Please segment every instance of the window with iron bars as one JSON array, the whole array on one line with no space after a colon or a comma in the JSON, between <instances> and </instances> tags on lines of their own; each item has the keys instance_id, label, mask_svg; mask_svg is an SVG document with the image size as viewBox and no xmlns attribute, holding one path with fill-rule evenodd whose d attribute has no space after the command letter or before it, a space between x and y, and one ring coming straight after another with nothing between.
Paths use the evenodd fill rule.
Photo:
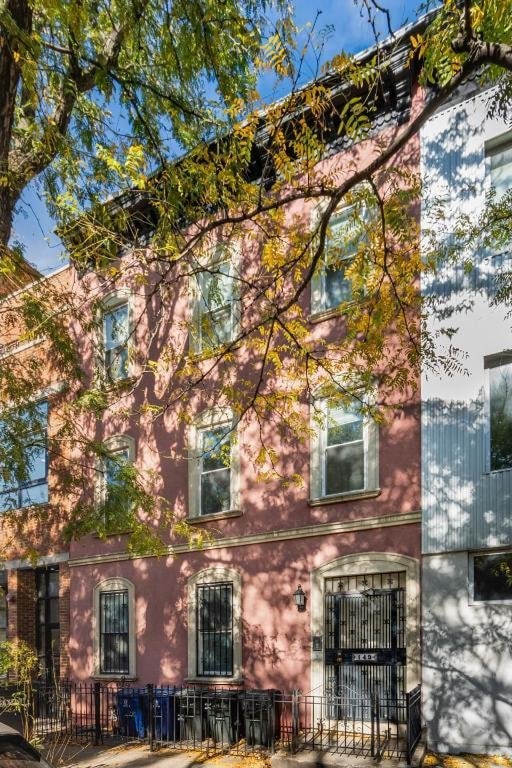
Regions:
<instances>
[{"instance_id":1,"label":"window with iron bars","mask_svg":"<svg viewBox=\"0 0 512 768\"><path fill-rule=\"evenodd\" d=\"M197 652L198 676L222 676L229 677L233 675L233 583L216 583L197 585Z\"/></svg>"},{"instance_id":2,"label":"window with iron bars","mask_svg":"<svg viewBox=\"0 0 512 768\"><path fill-rule=\"evenodd\" d=\"M118 590L100 592L100 673L105 674L129 674L129 623L128 590Z\"/></svg>"}]
</instances>

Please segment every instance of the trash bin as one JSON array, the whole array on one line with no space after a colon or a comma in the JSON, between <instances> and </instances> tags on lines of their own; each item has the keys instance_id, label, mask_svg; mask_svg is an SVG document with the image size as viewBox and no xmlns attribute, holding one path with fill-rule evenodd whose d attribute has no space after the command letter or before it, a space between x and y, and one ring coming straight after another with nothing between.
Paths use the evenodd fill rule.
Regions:
<instances>
[{"instance_id":1,"label":"trash bin","mask_svg":"<svg viewBox=\"0 0 512 768\"><path fill-rule=\"evenodd\" d=\"M143 739L145 735L147 717L145 716L144 695L139 689L123 689L117 692L117 703L119 723L119 731L122 736Z\"/></svg>"},{"instance_id":2,"label":"trash bin","mask_svg":"<svg viewBox=\"0 0 512 768\"><path fill-rule=\"evenodd\" d=\"M278 735L279 727L279 714L277 700L278 691L271 689L267 690L256 690L240 691L239 696L239 704L246 742L250 746L259 746L270 748Z\"/></svg>"},{"instance_id":3,"label":"trash bin","mask_svg":"<svg viewBox=\"0 0 512 768\"><path fill-rule=\"evenodd\" d=\"M205 706L208 729L208 734L212 739L216 743L233 745L241 736L240 729L239 706L238 692L230 690L219 690L217 691L209 691L205 697Z\"/></svg>"},{"instance_id":4,"label":"trash bin","mask_svg":"<svg viewBox=\"0 0 512 768\"><path fill-rule=\"evenodd\" d=\"M192 689L183 689L175 693L175 701L176 715L178 723L179 735L180 741L191 741L194 743L200 743L207 737L207 732L204 703L204 697L200 690Z\"/></svg>"},{"instance_id":5,"label":"trash bin","mask_svg":"<svg viewBox=\"0 0 512 768\"><path fill-rule=\"evenodd\" d=\"M176 689L173 687L157 688L154 689L154 726L155 740L163 742L175 741L179 740L178 708L176 705Z\"/></svg>"}]
</instances>

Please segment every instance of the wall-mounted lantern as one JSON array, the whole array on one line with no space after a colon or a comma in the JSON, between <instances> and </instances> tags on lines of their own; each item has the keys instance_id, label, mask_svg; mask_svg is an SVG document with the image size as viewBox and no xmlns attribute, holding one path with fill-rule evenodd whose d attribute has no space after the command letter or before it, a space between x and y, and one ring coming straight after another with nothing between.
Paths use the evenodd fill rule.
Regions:
<instances>
[{"instance_id":1,"label":"wall-mounted lantern","mask_svg":"<svg viewBox=\"0 0 512 768\"><path fill-rule=\"evenodd\" d=\"M306 600L306 596L300 584L299 584L296 590L293 594L294 601L298 611L302 613L305 609Z\"/></svg>"}]
</instances>

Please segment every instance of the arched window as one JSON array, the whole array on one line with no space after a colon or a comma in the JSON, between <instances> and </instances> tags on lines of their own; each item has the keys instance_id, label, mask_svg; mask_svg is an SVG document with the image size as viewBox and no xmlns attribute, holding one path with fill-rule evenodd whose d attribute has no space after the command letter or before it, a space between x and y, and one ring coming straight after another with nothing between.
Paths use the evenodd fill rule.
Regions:
<instances>
[{"instance_id":1,"label":"arched window","mask_svg":"<svg viewBox=\"0 0 512 768\"><path fill-rule=\"evenodd\" d=\"M242 671L241 577L239 571L223 566L204 569L188 579L188 674L191 679L205 679L240 680Z\"/></svg>"},{"instance_id":2,"label":"arched window","mask_svg":"<svg viewBox=\"0 0 512 768\"><path fill-rule=\"evenodd\" d=\"M135 676L135 643L134 586L128 579L117 577L98 582L94 590L94 675L98 677L106 677L110 678Z\"/></svg>"}]
</instances>

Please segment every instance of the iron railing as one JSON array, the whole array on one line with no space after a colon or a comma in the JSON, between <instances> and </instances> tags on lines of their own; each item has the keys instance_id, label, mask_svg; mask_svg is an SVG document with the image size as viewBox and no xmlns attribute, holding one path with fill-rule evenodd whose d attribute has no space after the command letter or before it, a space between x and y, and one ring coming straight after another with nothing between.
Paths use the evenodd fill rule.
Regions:
<instances>
[{"instance_id":1,"label":"iron railing","mask_svg":"<svg viewBox=\"0 0 512 768\"><path fill-rule=\"evenodd\" d=\"M148 744L151 750L163 747L243 754L255 752L271 753L280 748L294 754L302 750L314 750L379 758L399 756L410 760L421 733L421 690L419 686L407 694L405 709L402 700L385 698L375 693L369 696L357 694L316 696L303 694L297 690L289 694L274 690L249 690L227 686L190 685L186 686L154 686L134 687L120 681L116 683L60 681L52 684L37 682L27 689L12 684L0 686L0 718L38 738L61 736L80 742L104 743L137 740Z\"/></svg>"},{"instance_id":2,"label":"iron railing","mask_svg":"<svg viewBox=\"0 0 512 768\"><path fill-rule=\"evenodd\" d=\"M407 735L406 758L409 766L411 763L413 754L416 747L420 740L422 728L421 713L421 686L419 685L406 694L406 715Z\"/></svg>"}]
</instances>

